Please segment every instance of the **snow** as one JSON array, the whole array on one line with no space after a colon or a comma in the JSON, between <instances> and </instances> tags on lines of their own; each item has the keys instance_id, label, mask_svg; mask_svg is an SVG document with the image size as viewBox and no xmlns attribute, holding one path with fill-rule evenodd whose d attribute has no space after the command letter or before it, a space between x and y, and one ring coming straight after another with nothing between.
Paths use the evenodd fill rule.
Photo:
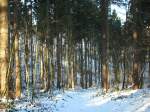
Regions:
<instances>
[{"instance_id":1,"label":"snow","mask_svg":"<svg viewBox=\"0 0 150 112\"><path fill-rule=\"evenodd\" d=\"M47 93L43 93L41 94L36 98L35 98L33 103L28 102L28 100L26 99L22 99L22 101L15 101L15 105L14 110L21 112L25 112L35 110L33 111L52 112L150 112L150 89L129 90L119 91L114 92L110 92L106 94L102 94L104 93L99 89L92 89L92 88L87 90L81 89L77 90L73 90L57 91L53 92L54 96L51 96L51 95Z\"/></svg>"}]
</instances>

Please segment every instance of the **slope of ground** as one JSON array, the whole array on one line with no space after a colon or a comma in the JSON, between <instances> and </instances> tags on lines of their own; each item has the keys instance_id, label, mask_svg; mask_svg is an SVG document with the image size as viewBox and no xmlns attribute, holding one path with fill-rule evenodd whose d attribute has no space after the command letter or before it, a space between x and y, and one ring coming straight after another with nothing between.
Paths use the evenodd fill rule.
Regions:
<instances>
[{"instance_id":1,"label":"slope of ground","mask_svg":"<svg viewBox=\"0 0 150 112\"><path fill-rule=\"evenodd\" d=\"M63 92L65 93L59 92L56 93L58 94L54 96L56 97L49 97L49 95L48 94L40 95L37 99L36 97L33 104L27 102L27 100L20 101L16 101L15 104L13 111L25 112L35 110L33 111L46 112L150 112L150 91L149 89L135 90L129 90L114 92L105 94L101 94L100 90L96 89L90 89L86 90L70 90Z\"/></svg>"}]
</instances>

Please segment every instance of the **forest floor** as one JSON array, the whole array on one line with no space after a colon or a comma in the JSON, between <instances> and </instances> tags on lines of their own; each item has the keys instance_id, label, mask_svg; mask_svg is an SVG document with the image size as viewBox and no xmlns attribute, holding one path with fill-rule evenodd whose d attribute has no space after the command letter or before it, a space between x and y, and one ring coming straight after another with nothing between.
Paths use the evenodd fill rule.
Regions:
<instances>
[{"instance_id":1,"label":"forest floor","mask_svg":"<svg viewBox=\"0 0 150 112\"><path fill-rule=\"evenodd\" d=\"M33 103L28 102L28 100L27 99L23 99L20 101L15 101L14 106L15 104L14 109L11 110L11 112L28 112L32 111L39 112L150 112L150 89L132 90L126 90L122 91L112 92L106 94L102 94L101 90L97 89L90 89L86 90L81 89L77 90L68 90L63 92L61 91L55 91L54 96L52 97L47 93L42 94L35 98Z\"/></svg>"}]
</instances>

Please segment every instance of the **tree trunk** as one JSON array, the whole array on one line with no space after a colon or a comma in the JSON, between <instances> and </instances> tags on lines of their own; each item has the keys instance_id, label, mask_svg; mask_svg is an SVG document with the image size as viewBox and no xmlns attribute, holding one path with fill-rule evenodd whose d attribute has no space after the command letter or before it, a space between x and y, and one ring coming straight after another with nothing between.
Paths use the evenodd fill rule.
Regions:
<instances>
[{"instance_id":1,"label":"tree trunk","mask_svg":"<svg viewBox=\"0 0 150 112\"><path fill-rule=\"evenodd\" d=\"M33 38L31 34L30 35L31 39L30 48L30 75L29 79L30 91L30 97L32 102L33 100L33 89L34 91L33 87L34 89L33 84L33 75L34 77L33 72L33 52L34 54L33 45Z\"/></svg>"},{"instance_id":2,"label":"tree trunk","mask_svg":"<svg viewBox=\"0 0 150 112\"><path fill-rule=\"evenodd\" d=\"M42 44L40 51L40 76L41 82L40 80L41 85L41 89L44 89L44 55L43 57L44 49Z\"/></svg>"},{"instance_id":3,"label":"tree trunk","mask_svg":"<svg viewBox=\"0 0 150 112\"><path fill-rule=\"evenodd\" d=\"M90 40L89 45L89 64L90 62L89 71L90 71L89 74L89 87L92 87L93 83L93 59L92 52L93 54L92 49L92 44Z\"/></svg>"},{"instance_id":4,"label":"tree trunk","mask_svg":"<svg viewBox=\"0 0 150 112\"><path fill-rule=\"evenodd\" d=\"M84 52L85 50L84 55L84 68L85 82L85 87L87 90L88 86L88 73L89 75L88 71L88 69L87 65L88 67L87 60L87 56L88 58L87 51L88 53L87 46L87 40L85 38L84 43Z\"/></svg>"},{"instance_id":5,"label":"tree trunk","mask_svg":"<svg viewBox=\"0 0 150 112\"><path fill-rule=\"evenodd\" d=\"M18 99L21 95L21 79L20 66L19 52L19 36L18 32L16 32L15 37L15 59L16 67L15 65L16 69L15 68L16 76L16 96Z\"/></svg>"},{"instance_id":6,"label":"tree trunk","mask_svg":"<svg viewBox=\"0 0 150 112\"><path fill-rule=\"evenodd\" d=\"M123 78L122 89L126 88L125 87L125 85L126 81L125 83L126 79L126 69L125 56L125 52L124 50L123 59Z\"/></svg>"},{"instance_id":7,"label":"tree trunk","mask_svg":"<svg viewBox=\"0 0 150 112\"><path fill-rule=\"evenodd\" d=\"M57 88L60 89L61 89L61 34L59 34L57 38Z\"/></svg>"},{"instance_id":8,"label":"tree trunk","mask_svg":"<svg viewBox=\"0 0 150 112\"><path fill-rule=\"evenodd\" d=\"M75 49L74 56L73 64L74 74L74 85L77 85L77 51Z\"/></svg>"},{"instance_id":9,"label":"tree trunk","mask_svg":"<svg viewBox=\"0 0 150 112\"><path fill-rule=\"evenodd\" d=\"M51 60L50 67L50 74L51 74L50 78L51 82L50 81L51 85L50 84L51 88L52 89L54 85L55 76L55 73L54 68L55 70L53 60L54 59L53 56L53 45L52 48L50 52L51 57L50 62Z\"/></svg>"},{"instance_id":10,"label":"tree trunk","mask_svg":"<svg viewBox=\"0 0 150 112\"><path fill-rule=\"evenodd\" d=\"M50 54L48 48L46 48L46 52L45 57L46 55L46 61L45 59L46 63L45 61L46 65L46 93L50 88Z\"/></svg>"},{"instance_id":11,"label":"tree trunk","mask_svg":"<svg viewBox=\"0 0 150 112\"><path fill-rule=\"evenodd\" d=\"M101 23L102 21L101 25L102 29L101 27L102 32L101 30L102 36L102 86L105 91L106 89L106 93L108 91L109 87L109 81L108 74L109 76L108 72L109 74L108 69L109 71L108 66L108 40L109 36L108 25L108 12L109 0L102 0L100 6L101 4L101 15L102 19Z\"/></svg>"},{"instance_id":12,"label":"tree trunk","mask_svg":"<svg viewBox=\"0 0 150 112\"><path fill-rule=\"evenodd\" d=\"M141 31L142 25L140 21L141 19L141 14L139 13L140 11L140 3L138 3L138 0L133 0L132 2L133 8L134 6L133 17L135 23L136 23L134 27L133 36L134 44L133 42L134 52L134 57L133 61L134 59L133 63L134 61L133 66L133 80L134 86L133 84L133 89L139 89L140 85L140 78L139 80L140 74L139 74L141 71L141 58L140 60L141 56L140 58L141 54L141 50L139 49L140 47L139 42L140 44L141 40L142 34L141 33L142 29Z\"/></svg>"},{"instance_id":13,"label":"tree trunk","mask_svg":"<svg viewBox=\"0 0 150 112\"><path fill-rule=\"evenodd\" d=\"M81 72L80 78L81 76L80 80L80 84L83 89L84 87L84 79L83 66L83 39L80 45L80 66L79 64L80 68L80 74Z\"/></svg>"},{"instance_id":14,"label":"tree trunk","mask_svg":"<svg viewBox=\"0 0 150 112\"><path fill-rule=\"evenodd\" d=\"M138 53L140 53L138 49L135 48L134 53L134 57L133 70L133 80L134 86L133 84L133 89L139 89L140 85L140 79L139 81L140 74L139 74L141 70L141 64L139 56L140 54Z\"/></svg>"},{"instance_id":15,"label":"tree trunk","mask_svg":"<svg viewBox=\"0 0 150 112\"><path fill-rule=\"evenodd\" d=\"M1 93L2 97L6 97L7 99L8 95L8 76L9 78L7 71L8 73L7 69L8 71L8 55L9 57L8 52L8 0L0 0L0 40L1 38L0 45L0 70L1 86Z\"/></svg>"},{"instance_id":16,"label":"tree trunk","mask_svg":"<svg viewBox=\"0 0 150 112\"><path fill-rule=\"evenodd\" d=\"M72 53L73 49L73 48L71 44L70 44L69 48L70 46L69 51L69 56L68 54L69 58L68 56L69 61L68 59L69 63L69 88L74 88L74 76L73 63L73 57L74 59L73 55L73 51Z\"/></svg>"},{"instance_id":17,"label":"tree trunk","mask_svg":"<svg viewBox=\"0 0 150 112\"><path fill-rule=\"evenodd\" d=\"M39 90L39 85L36 84L40 82L38 81L39 79L39 66L38 68L39 64L39 43L37 39L36 38L35 52L35 57L34 70L34 74L33 79L34 79L33 84L34 90L33 91L35 94L35 88L37 91L36 92L40 91Z\"/></svg>"},{"instance_id":18,"label":"tree trunk","mask_svg":"<svg viewBox=\"0 0 150 112\"><path fill-rule=\"evenodd\" d=\"M14 31L15 45L15 66L16 80L16 98L19 98L21 95L21 75L20 66L19 51L19 35L17 29L17 8L16 3L17 5L18 1L15 1L14 12Z\"/></svg>"}]
</instances>

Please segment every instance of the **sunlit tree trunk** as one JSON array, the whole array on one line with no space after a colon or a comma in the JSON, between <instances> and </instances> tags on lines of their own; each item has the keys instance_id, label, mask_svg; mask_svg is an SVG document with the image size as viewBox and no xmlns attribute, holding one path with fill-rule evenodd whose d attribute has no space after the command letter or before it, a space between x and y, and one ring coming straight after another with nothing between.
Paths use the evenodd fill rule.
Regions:
<instances>
[{"instance_id":1,"label":"sunlit tree trunk","mask_svg":"<svg viewBox=\"0 0 150 112\"><path fill-rule=\"evenodd\" d=\"M28 41L28 34L26 33L28 33L26 29L25 45L25 71L26 75L25 73L26 77L26 82L27 92L28 95L29 91L29 82L28 84L29 80L29 67L28 62L29 58L29 54Z\"/></svg>"},{"instance_id":2,"label":"sunlit tree trunk","mask_svg":"<svg viewBox=\"0 0 150 112\"><path fill-rule=\"evenodd\" d=\"M115 86L115 89L119 89L120 81L120 72L119 65L120 65L118 61L118 58L117 57L119 56L115 55L112 57L113 63L113 67L114 77L114 81L113 82ZM115 51L115 53L116 53L116 52Z\"/></svg>"},{"instance_id":3,"label":"sunlit tree trunk","mask_svg":"<svg viewBox=\"0 0 150 112\"><path fill-rule=\"evenodd\" d=\"M33 69L33 52L34 54L33 45L33 38L31 34L30 33L31 38L30 47L30 74L29 78L30 92L30 97L32 102L33 100L33 87L34 89L33 84L33 75L34 77L33 72L34 74Z\"/></svg>"},{"instance_id":4,"label":"sunlit tree trunk","mask_svg":"<svg viewBox=\"0 0 150 112\"><path fill-rule=\"evenodd\" d=\"M55 76L55 72L54 68L55 70L53 61L54 57L53 59L53 51L54 53L53 48L53 46L51 46L52 49L50 49L50 57L51 55L50 62L50 75L51 73L50 77L50 81L51 91L54 85Z\"/></svg>"},{"instance_id":5,"label":"sunlit tree trunk","mask_svg":"<svg viewBox=\"0 0 150 112\"><path fill-rule=\"evenodd\" d=\"M102 19L101 24L102 29L101 27L102 42L102 85L103 89L107 90L105 91L107 92L109 88L109 74L108 70L109 72L108 65L108 40L109 36L108 25L108 12L109 0L102 0L100 6L101 4L101 15Z\"/></svg>"},{"instance_id":6,"label":"sunlit tree trunk","mask_svg":"<svg viewBox=\"0 0 150 112\"><path fill-rule=\"evenodd\" d=\"M67 74L67 77L65 85L66 88L69 88L69 60L68 62L69 58L69 55L68 57L69 53L69 50L68 45L69 47L68 43L68 39L67 41L66 44L65 48L66 46L65 51L65 74Z\"/></svg>"},{"instance_id":7,"label":"sunlit tree trunk","mask_svg":"<svg viewBox=\"0 0 150 112\"><path fill-rule=\"evenodd\" d=\"M18 23L17 25L17 14L18 10L17 12L17 6L15 5L19 2L17 1L15 1L14 12L14 24L13 22L14 26L13 24L14 28L14 32L15 46L15 67L16 81L16 98L19 98L21 95L21 75L20 66L19 51L19 35L17 27Z\"/></svg>"},{"instance_id":8,"label":"sunlit tree trunk","mask_svg":"<svg viewBox=\"0 0 150 112\"><path fill-rule=\"evenodd\" d=\"M50 88L50 57L49 53L50 55L48 48L46 46L45 57L45 65L46 77L45 75L46 79L46 84L45 91L48 91Z\"/></svg>"},{"instance_id":9,"label":"sunlit tree trunk","mask_svg":"<svg viewBox=\"0 0 150 112\"><path fill-rule=\"evenodd\" d=\"M39 83L39 78L38 80L39 76L38 78L39 74L39 70L40 72L39 67L39 43L37 39L36 38L35 52L35 58L34 69L34 73L33 80L34 78L33 85L34 89L33 92L35 93L37 89L37 93L39 91L39 87L37 87L37 83ZM38 86L39 86L39 85L38 84Z\"/></svg>"},{"instance_id":10,"label":"sunlit tree trunk","mask_svg":"<svg viewBox=\"0 0 150 112\"><path fill-rule=\"evenodd\" d=\"M20 66L19 52L19 36L18 31L15 35L15 60L16 66L15 64L16 70L15 68L16 76L16 96L18 99L21 95L21 79Z\"/></svg>"},{"instance_id":11,"label":"sunlit tree trunk","mask_svg":"<svg viewBox=\"0 0 150 112\"><path fill-rule=\"evenodd\" d=\"M1 38L0 45L0 71L1 87L1 93L2 97L8 97L8 77L9 77L7 73L8 71L7 72L8 68L8 56L9 58L8 51L8 0L0 0L0 40Z\"/></svg>"},{"instance_id":12,"label":"sunlit tree trunk","mask_svg":"<svg viewBox=\"0 0 150 112\"><path fill-rule=\"evenodd\" d=\"M69 45L69 56L68 54L69 58L68 56L69 61L68 59L69 63L69 80L68 78L69 82L68 81L69 84L69 88L74 88L74 75L73 64L73 60L74 56L72 55L74 55L73 50L74 52L73 47L73 45Z\"/></svg>"},{"instance_id":13,"label":"sunlit tree trunk","mask_svg":"<svg viewBox=\"0 0 150 112\"><path fill-rule=\"evenodd\" d=\"M41 89L45 88L44 87L44 55L43 57L44 49L42 44L40 51L40 77Z\"/></svg>"},{"instance_id":14,"label":"sunlit tree trunk","mask_svg":"<svg viewBox=\"0 0 150 112\"><path fill-rule=\"evenodd\" d=\"M133 44L134 50L133 68L133 80L134 86L133 84L133 89L137 89L140 88L140 80L141 66L142 68L141 63L142 65L141 59L141 55L140 44L139 44L141 41L142 35L141 33L142 29L141 31L142 26L141 21L141 14L139 13L140 11L140 2L137 0L133 0L132 3L134 9L133 12L133 18L135 23L134 27L133 36L132 34L134 42Z\"/></svg>"},{"instance_id":15,"label":"sunlit tree trunk","mask_svg":"<svg viewBox=\"0 0 150 112\"><path fill-rule=\"evenodd\" d=\"M44 49L43 56L44 57L43 62L44 63L43 68L44 72L43 76L44 82L44 87L43 88L44 92L45 92L47 84L46 86L47 82L47 79L46 81L47 77L47 50L46 45L44 45Z\"/></svg>"}]
</instances>

